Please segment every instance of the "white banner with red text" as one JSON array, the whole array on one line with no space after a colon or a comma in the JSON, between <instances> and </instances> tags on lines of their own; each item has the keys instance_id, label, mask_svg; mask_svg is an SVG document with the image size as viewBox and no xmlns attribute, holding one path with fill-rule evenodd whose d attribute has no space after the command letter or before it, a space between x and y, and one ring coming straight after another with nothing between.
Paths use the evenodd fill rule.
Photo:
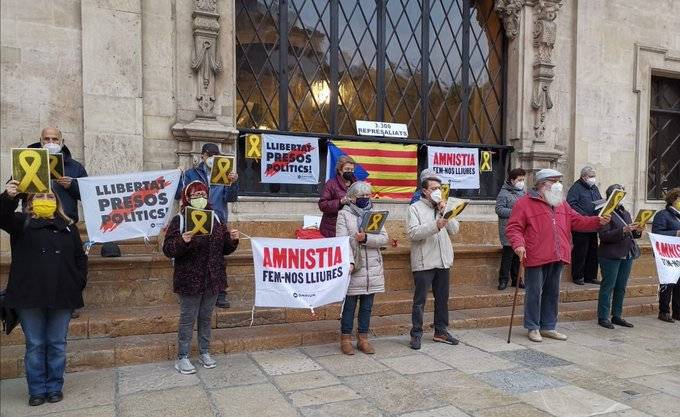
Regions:
<instances>
[{"instance_id":1,"label":"white banner with red text","mask_svg":"<svg viewBox=\"0 0 680 417\"><path fill-rule=\"evenodd\" d=\"M99 243L117 241L142 237L146 238L158 235L169 219L174 197L179 181L181 170L174 170L141 172L108 176L77 178L89 241Z\"/></svg>"},{"instance_id":2,"label":"white banner with red text","mask_svg":"<svg viewBox=\"0 0 680 417\"><path fill-rule=\"evenodd\" d=\"M349 270L351 257L349 240L347 236L324 239L298 240L292 239L251 238L255 276L255 307L265 307L313 308L344 300L350 280Z\"/></svg>"},{"instance_id":3,"label":"white banner with red text","mask_svg":"<svg viewBox=\"0 0 680 417\"><path fill-rule=\"evenodd\" d=\"M453 190L462 189L480 189L479 162L479 152L477 148L462 148L440 147L428 146L428 167L431 169L442 179L443 183L448 183Z\"/></svg>"},{"instance_id":4,"label":"white banner with red text","mask_svg":"<svg viewBox=\"0 0 680 417\"><path fill-rule=\"evenodd\" d=\"M267 134L262 134L261 183L302 184L319 184L319 151L318 138Z\"/></svg>"},{"instance_id":5,"label":"white banner with red text","mask_svg":"<svg viewBox=\"0 0 680 417\"><path fill-rule=\"evenodd\" d=\"M680 278L680 237L668 236L650 233L649 235L654 253L658 276L660 284L676 284Z\"/></svg>"}]
</instances>

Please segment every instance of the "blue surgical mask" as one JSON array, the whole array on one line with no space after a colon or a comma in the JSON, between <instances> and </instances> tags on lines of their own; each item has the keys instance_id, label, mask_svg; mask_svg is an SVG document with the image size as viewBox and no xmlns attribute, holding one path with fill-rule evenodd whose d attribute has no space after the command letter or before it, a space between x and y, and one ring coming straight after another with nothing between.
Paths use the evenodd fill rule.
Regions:
<instances>
[{"instance_id":1,"label":"blue surgical mask","mask_svg":"<svg viewBox=\"0 0 680 417\"><path fill-rule=\"evenodd\" d=\"M360 208L364 209L368 207L370 204L370 198L366 197L360 197L356 199L355 205Z\"/></svg>"}]
</instances>

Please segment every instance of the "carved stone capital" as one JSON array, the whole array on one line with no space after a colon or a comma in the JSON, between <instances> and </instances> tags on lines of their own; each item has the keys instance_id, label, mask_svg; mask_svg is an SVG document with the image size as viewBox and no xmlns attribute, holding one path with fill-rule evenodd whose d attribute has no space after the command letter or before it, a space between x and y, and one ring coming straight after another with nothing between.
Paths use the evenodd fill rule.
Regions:
<instances>
[{"instance_id":1,"label":"carved stone capital","mask_svg":"<svg viewBox=\"0 0 680 417\"><path fill-rule=\"evenodd\" d=\"M219 17L215 0L195 0L193 14L192 12L194 43L192 52L191 67L197 76L197 92L196 99L201 112L198 116L206 118L214 118L217 116L213 113L215 98L215 76L222 71L223 67L217 51L217 38L220 30Z\"/></svg>"},{"instance_id":2,"label":"carved stone capital","mask_svg":"<svg viewBox=\"0 0 680 417\"><path fill-rule=\"evenodd\" d=\"M494 9L503 22L507 39L515 39L519 32L519 25L520 13L526 2L526 0L496 0L495 2Z\"/></svg>"}]
</instances>

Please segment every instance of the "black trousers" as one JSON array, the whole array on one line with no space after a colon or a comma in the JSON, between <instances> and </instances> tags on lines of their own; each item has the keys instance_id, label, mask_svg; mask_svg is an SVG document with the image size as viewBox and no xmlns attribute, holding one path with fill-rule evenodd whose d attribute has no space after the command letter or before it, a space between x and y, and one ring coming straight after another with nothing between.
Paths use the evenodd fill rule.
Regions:
<instances>
[{"instance_id":1,"label":"black trousers","mask_svg":"<svg viewBox=\"0 0 680 417\"><path fill-rule=\"evenodd\" d=\"M586 281L593 281L597 279L598 265L598 259L597 255L598 241L597 233L572 233L573 244L572 253L572 280L577 281L583 279Z\"/></svg>"},{"instance_id":2,"label":"black trousers","mask_svg":"<svg viewBox=\"0 0 680 417\"><path fill-rule=\"evenodd\" d=\"M503 246L500 268L499 273L499 284L505 282L511 281L513 286L516 285L519 269L520 263L520 259L514 252L511 246Z\"/></svg>"},{"instance_id":3,"label":"black trousers","mask_svg":"<svg viewBox=\"0 0 680 417\"><path fill-rule=\"evenodd\" d=\"M672 311L674 316L680 316L680 284L664 284L660 286L659 303L659 313L671 313L671 299L672 301Z\"/></svg>"},{"instance_id":4,"label":"black trousers","mask_svg":"<svg viewBox=\"0 0 680 417\"><path fill-rule=\"evenodd\" d=\"M422 336L423 330L423 320L424 310L428 292L431 286L434 297L434 322L435 334L441 334L446 333L449 322L448 308L449 288L449 269L441 269L437 268L433 269L413 272L415 287L412 310L412 328L410 332L410 336Z\"/></svg>"}]
</instances>

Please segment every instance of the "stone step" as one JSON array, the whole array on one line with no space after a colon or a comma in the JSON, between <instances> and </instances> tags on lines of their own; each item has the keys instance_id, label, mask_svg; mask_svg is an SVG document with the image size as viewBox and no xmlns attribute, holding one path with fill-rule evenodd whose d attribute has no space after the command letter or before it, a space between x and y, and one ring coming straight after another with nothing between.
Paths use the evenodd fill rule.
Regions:
<instances>
[{"instance_id":1,"label":"stone step","mask_svg":"<svg viewBox=\"0 0 680 417\"><path fill-rule=\"evenodd\" d=\"M176 357L176 333L165 333L109 338L71 340L67 347L67 372L95 369L134 364L171 360ZM337 318L296 323L272 324L247 327L219 328L213 331L211 351L216 354L274 349L337 342L339 338L339 323ZM451 327L455 329L466 329L507 326L510 320L511 306L458 310L451 311ZM374 334L378 336L406 335L410 327L410 314L372 317L371 327ZM19 377L24 374L23 363L24 347L20 345L2 347L0 358L0 378L6 379ZM560 307L560 321L593 320L596 316L596 300L563 303ZM628 317L656 313L657 297L630 297L625 300L624 315ZM513 325L518 326L515 337L525 332L520 329L522 318L522 306L518 305ZM425 323L432 323L432 314L428 312ZM408 349L404 340L404 350Z\"/></svg>"},{"instance_id":2,"label":"stone step","mask_svg":"<svg viewBox=\"0 0 680 417\"><path fill-rule=\"evenodd\" d=\"M85 308L81 310L79 319L71 320L69 334L70 339L90 339L108 337L118 337L176 332L179 318L179 307L176 303L166 305L149 307L131 307ZM466 285L452 288L449 305L452 310L465 310L492 307L506 307L512 305L514 290L510 288L502 292L488 287ZM315 318L309 310L301 309L269 308L257 308L254 318L254 325L293 323L321 320L339 319L341 308L340 302L315 309ZM373 316L387 316L401 314L410 314L413 294L411 290L400 290L377 294L374 304ZM228 328L249 326L251 321L252 300L247 302L235 302L230 309L215 309L213 316L213 328ZM562 303L596 300L598 295L599 287L595 285L578 286L570 282L562 284L560 298ZM655 280L647 278L630 279L627 289L627 298L656 296L658 286ZM0 339L0 345L5 346L24 343L21 328L16 328L10 336L2 335ZM433 299L430 294L427 305L428 310L433 309ZM524 291L520 290L518 294L518 304L522 304Z\"/></svg>"}]
</instances>

